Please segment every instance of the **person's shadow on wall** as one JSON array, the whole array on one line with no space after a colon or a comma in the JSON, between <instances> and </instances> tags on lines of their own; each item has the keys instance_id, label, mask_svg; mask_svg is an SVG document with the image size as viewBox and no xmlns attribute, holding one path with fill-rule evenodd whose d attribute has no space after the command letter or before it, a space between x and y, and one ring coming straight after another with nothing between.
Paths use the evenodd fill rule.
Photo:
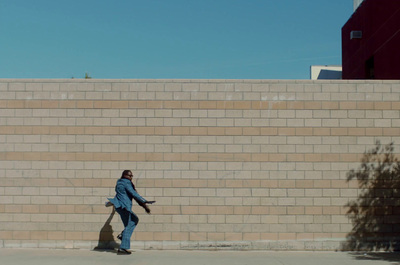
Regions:
<instances>
[{"instance_id":1,"label":"person's shadow on wall","mask_svg":"<svg viewBox=\"0 0 400 265\"><path fill-rule=\"evenodd\" d=\"M365 252L384 251L396 251L400 250L399 246L400 232L400 163L393 153L394 150L393 143L383 146L377 140L375 148L366 152L363 156L361 166L356 170L351 170L348 174L347 181L358 180L359 190L358 198L348 203L348 210L347 215L351 221L353 226L352 230L347 236L347 240L342 246L342 250L349 251L361 251ZM374 257L382 260L383 255Z\"/></svg>"},{"instance_id":2,"label":"person's shadow on wall","mask_svg":"<svg viewBox=\"0 0 400 265\"><path fill-rule=\"evenodd\" d=\"M97 251L112 252L116 252L116 249L118 249L120 245L115 240L113 234L113 229L110 223L114 216L115 212L115 208L113 207L112 207L112 211L109 217L104 225L100 231L98 243L98 245L92 250Z\"/></svg>"}]
</instances>

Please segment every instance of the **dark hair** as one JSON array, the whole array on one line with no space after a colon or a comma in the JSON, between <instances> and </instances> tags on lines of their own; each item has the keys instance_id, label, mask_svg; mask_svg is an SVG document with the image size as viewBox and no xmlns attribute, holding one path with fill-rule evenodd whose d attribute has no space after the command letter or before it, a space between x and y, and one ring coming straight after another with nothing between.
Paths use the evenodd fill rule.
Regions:
<instances>
[{"instance_id":1,"label":"dark hair","mask_svg":"<svg viewBox=\"0 0 400 265\"><path fill-rule=\"evenodd\" d=\"M128 173L131 173L131 170L124 170L122 173L121 177L125 177L123 176L128 175Z\"/></svg>"}]
</instances>

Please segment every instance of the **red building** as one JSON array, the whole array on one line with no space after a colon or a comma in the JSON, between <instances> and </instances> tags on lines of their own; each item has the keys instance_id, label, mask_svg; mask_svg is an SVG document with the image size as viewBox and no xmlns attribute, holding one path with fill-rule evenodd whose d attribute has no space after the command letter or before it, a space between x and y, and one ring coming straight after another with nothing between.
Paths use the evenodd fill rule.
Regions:
<instances>
[{"instance_id":1,"label":"red building","mask_svg":"<svg viewBox=\"0 0 400 265\"><path fill-rule=\"evenodd\" d=\"M400 79L400 0L364 0L344 26L342 29L342 79Z\"/></svg>"}]
</instances>

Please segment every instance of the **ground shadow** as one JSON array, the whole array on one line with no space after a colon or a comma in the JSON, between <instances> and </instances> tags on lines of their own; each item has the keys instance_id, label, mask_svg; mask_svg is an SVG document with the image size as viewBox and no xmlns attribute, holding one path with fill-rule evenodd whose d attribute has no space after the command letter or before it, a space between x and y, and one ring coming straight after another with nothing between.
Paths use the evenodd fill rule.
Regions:
<instances>
[{"instance_id":1,"label":"ground shadow","mask_svg":"<svg viewBox=\"0 0 400 265\"><path fill-rule=\"evenodd\" d=\"M395 262L399 262L400 260L400 253L398 252L367 252L369 253L363 252L355 252L353 253L349 253L357 260L362 260L369 261L378 260L382 260L386 261L391 262L394 264L400 264L400 263L393 263Z\"/></svg>"},{"instance_id":2,"label":"ground shadow","mask_svg":"<svg viewBox=\"0 0 400 265\"><path fill-rule=\"evenodd\" d=\"M113 229L110 223L115 213L115 209L116 208L112 207L112 211L109 217L104 225L100 231L99 237L98 244L93 250L95 251L110 252L116 252L116 249L118 249L120 245L115 240L113 234Z\"/></svg>"},{"instance_id":3,"label":"ground shadow","mask_svg":"<svg viewBox=\"0 0 400 265\"><path fill-rule=\"evenodd\" d=\"M347 181L358 180L359 190L358 198L348 203L348 210L347 215L352 222L353 226L352 231L348 234L346 243L342 245L342 250L351 251L361 251L361 253L369 253L360 255L354 253L355 257L372 259L373 258L390 260L394 258L398 260L398 255L395 256L381 253L372 253L379 251L399 251L400 233L400 173L400 164L394 154L394 150L393 143L383 146L378 140L375 147L364 154L361 165L357 170L351 170L348 174Z\"/></svg>"}]
</instances>

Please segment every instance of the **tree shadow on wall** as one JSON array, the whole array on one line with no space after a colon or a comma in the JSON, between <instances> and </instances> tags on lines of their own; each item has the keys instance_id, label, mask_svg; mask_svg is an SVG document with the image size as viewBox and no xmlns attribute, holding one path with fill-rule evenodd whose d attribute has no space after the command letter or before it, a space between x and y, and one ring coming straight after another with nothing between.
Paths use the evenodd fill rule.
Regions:
<instances>
[{"instance_id":1,"label":"tree shadow on wall","mask_svg":"<svg viewBox=\"0 0 400 265\"><path fill-rule=\"evenodd\" d=\"M356 170L352 170L348 173L347 180L348 182L355 179L358 181L360 191L358 198L348 203L348 210L347 215L353 223L353 230L348 234L346 243L342 247L343 250L359 251L399 251L400 228L399 224L400 218L400 164L393 154L394 149L393 143L383 146L377 140L375 148L366 152L363 157L361 166Z\"/></svg>"},{"instance_id":2,"label":"tree shadow on wall","mask_svg":"<svg viewBox=\"0 0 400 265\"><path fill-rule=\"evenodd\" d=\"M112 219L115 213L115 209L116 208L112 207L112 211L109 217L104 225L100 231L99 237L98 244L94 249L96 251L102 251L106 252L107 251L111 252L115 252L115 249L118 249L120 245L115 241L113 234L113 229L110 223L111 223Z\"/></svg>"}]
</instances>

